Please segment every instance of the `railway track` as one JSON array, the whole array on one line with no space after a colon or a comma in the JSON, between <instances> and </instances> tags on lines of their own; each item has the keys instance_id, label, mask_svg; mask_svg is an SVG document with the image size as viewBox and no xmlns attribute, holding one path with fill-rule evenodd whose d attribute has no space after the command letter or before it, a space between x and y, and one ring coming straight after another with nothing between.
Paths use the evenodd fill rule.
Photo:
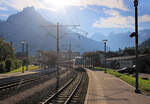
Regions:
<instances>
[{"instance_id":1,"label":"railway track","mask_svg":"<svg viewBox=\"0 0 150 104\"><path fill-rule=\"evenodd\" d=\"M69 103L72 99L73 96L79 87L81 83L82 79L82 73L80 73L76 74L66 85L63 85L65 86L61 88L55 93L43 102L42 104L69 104Z\"/></svg>"},{"instance_id":2,"label":"railway track","mask_svg":"<svg viewBox=\"0 0 150 104\"><path fill-rule=\"evenodd\" d=\"M31 76L27 78L23 79L25 78L21 78L21 80L16 80L5 83L0 83L0 91L3 90L8 89L22 85L24 85L24 84L32 82L40 79L41 80L45 78L48 78L49 76L49 74L51 74L55 72L57 71L55 71L53 72L52 72L44 74L40 74L35 76Z\"/></svg>"}]
</instances>

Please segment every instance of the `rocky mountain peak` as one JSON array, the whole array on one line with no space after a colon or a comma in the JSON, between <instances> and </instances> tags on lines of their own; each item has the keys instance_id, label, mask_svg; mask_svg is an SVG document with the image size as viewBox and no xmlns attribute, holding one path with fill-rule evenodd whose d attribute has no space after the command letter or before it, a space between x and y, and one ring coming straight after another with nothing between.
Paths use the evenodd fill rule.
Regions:
<instances>
[{"instance_id":1,"label":"rocky mountain peak","mask_svg":"<svg viewBox=\"0 0 150 104\"><path fill-rule=\"evenodd\" d=\"M27 7L23 9L23 12L29 13L30 12L36 12L34 8L35 7Z\"/></svg>"},{"instance_id":2,"label":"rocky mountain peak","mask_svg":"<svg viewBox=\"0 0 150 104\"><path fill-rule=\"evenodd\" d=\"M10 22L13 23L20 23L33 22L44 21L43 17L33 8L35 7L27 7L25 8L20 12L17 13L10 16L9 16L7 21L10 23Z\"/></svg>"}]
</instances>

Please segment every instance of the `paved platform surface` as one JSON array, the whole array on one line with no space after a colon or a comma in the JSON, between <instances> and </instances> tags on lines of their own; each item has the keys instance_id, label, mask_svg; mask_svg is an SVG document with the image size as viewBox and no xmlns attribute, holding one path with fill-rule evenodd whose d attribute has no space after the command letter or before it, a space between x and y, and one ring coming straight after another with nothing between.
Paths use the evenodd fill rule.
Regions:
<instances>
[{"instance_id":1,"label":"paved platform surface","mask_svg":"<svg viewBox=\"0 0 150 104\"><path fill-rule=\"evenodd\" d=\"M13 77L26 75L38 73L47 72L51 72L55 70L56 70L56 68L53 68L49 69L37 69L29 71L25 71L24 73L20 72L12 73L4 74L0 74L0 80L4 78L9 78Z\"/></svg>"},{"instance_id":2,"label":"paved platform surface","mask_svg":"<svg viewBox=\"0 0 150 104\"><path fill-rule=\"evenodd\" d=\"M94 71L87 69L88 74L89 78L89 84L87 93L85 101L85 104L150 104L150 97L145 96L141 94L138 94L134 93L134 88L130 86L124 82L117 78L111 75L107 74L106 74L102 71Z\"/></svg>"}]
</instances>

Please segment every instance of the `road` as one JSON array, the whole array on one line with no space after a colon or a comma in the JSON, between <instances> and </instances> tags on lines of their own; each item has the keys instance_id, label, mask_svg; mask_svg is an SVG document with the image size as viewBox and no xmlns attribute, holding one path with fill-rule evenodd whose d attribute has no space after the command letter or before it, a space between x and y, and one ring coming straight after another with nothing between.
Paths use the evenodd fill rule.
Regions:
<instances>
[{"instance_id":1,"label":"road","mask_svg":"<svg viewBox=\"0 0 150 104\"><path fill-rule=\"evenodd\" d=\"M87 71L89 78L89 84L87 93L85 101L85 104L150 104L150 97L145 96L141 94L138 94L134 93L134 89L133 87L129 85L117 78L111 75L107 74L106 74L102 71L94 71L87 69Z\"/></svg>"}]
</instances>

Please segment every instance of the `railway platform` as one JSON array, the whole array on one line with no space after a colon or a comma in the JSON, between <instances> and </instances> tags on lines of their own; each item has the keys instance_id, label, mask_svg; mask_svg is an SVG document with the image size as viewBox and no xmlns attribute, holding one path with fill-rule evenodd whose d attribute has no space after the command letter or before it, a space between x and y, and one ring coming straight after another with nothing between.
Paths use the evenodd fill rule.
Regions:
<instances>
[{"instance_id":1,"label":"railway platform","mask_svg":"<svg viewBox=\"0 0 150 104\"><path fill-rule=\"evenodd\" d=\"M22 72L11 73L5 74L7 73L3 74L0 74L0 81L2 79L15 77L27 75L39 73L47 72L51 72L56 70L56 68L53 68L49 69L38 69L27 71L26 70L23 74Z\"/></svg>"},{"instance_id":2,"label":"railway platform","mask_svg":"<svg viewBox=\"0 0 150 104\"><path fill-rule=\"evenodd\" d=\"M89 82L88 89L86 97L85 102L84 104L150 104L150 97L141 94L137 94L134 92L135 88L129 85L123 81L109 74L106 74L102 71L94 70L96 71L87 69L88 74L89 78Z\"/></svg>"}]
</instances>

